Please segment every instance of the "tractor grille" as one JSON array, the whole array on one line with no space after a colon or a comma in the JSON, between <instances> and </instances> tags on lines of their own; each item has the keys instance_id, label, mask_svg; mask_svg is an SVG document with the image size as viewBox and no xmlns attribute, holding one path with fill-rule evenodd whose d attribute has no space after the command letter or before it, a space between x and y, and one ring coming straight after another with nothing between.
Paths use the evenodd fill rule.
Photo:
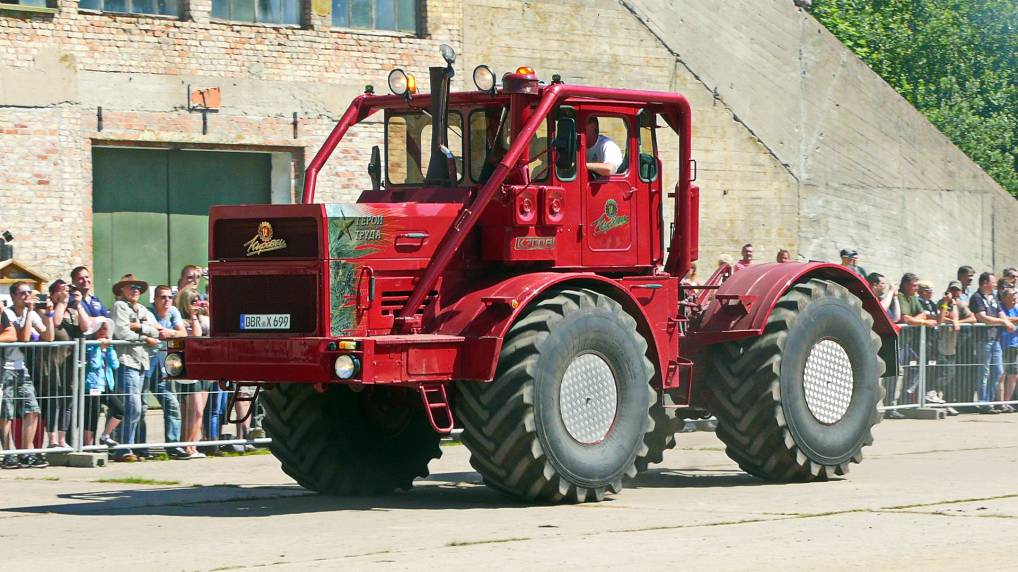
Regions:
<instances>
[{"instance_id":1,"label":"tractor grille","mask_svg":"<svg viewBox=\"0 0 1018 572\"><path fill-rule=\"evenodd\" d=\"M382 316L394 316L404 307L412 292L409 290L393 290L391 291L383 291L381 295L380 312ZM417 311L418 315L423 314L424 309L433 302L437 294L437 290L432 290L427 296L423 303Z\"/></svg>"},{"instance_id":2,"label":"tractor grille","mask_svg":"<svg viewBox=\"0 0 1018 572\"><path fill-rule=\"evenodd\" d=\"M317 275L309 274L291 275L214 276L210 283L210 294L212 310L212 329L215 334L252 333L282 335L311 335L317 332L317 319L319 283ZM240 329L240 314L290 314L290 328L286 330L244 331Z\"/></svg>"}]
</instances>

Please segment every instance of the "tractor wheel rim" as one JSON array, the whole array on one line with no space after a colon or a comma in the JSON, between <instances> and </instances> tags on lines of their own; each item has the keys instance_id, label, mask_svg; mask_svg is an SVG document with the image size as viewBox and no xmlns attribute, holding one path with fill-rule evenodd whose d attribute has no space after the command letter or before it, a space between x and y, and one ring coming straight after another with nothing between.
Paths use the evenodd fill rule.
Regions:
<instances>
[{"instance_id":1,"label":"tractor wheel rim","mask_svg":"<svg viewBox=\"0 0 1018 572\"><path fill-rule=\"evenodd\" d=\"M841 344L832 339L823 339L813 346L807 358L803 375L803 384L806 403L812 415L821 423L832 424L842 419L848 410L852 400L854 381L852 365L848 354Z\"/></svg>"},{"instance_id":2,"label":"tractor wheel rim","mask_svg":"<svg viewBox=\"0 0 1018 572\"><path fill-rule=\"evenodd\" d=\"M609 432L614 422L618 406L618 391L616 378L606 360L594 353L583 353L575 358L566 369L560 388L559 403L561 417L567 431L572 438L582 444L595 444L601 442Z\"/></svg>"}]
</instances>

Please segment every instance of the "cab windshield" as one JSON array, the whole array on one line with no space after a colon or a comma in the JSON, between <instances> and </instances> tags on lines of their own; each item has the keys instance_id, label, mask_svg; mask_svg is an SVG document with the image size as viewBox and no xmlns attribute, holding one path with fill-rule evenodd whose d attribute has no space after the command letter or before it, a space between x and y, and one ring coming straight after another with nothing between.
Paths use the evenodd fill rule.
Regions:
<instances>
[{"instance_id":1,"label":"cab windshield","mask_svg":"<svg viewBox=\"0 0 1018 572\"><path fill-rule=\"evenodd\" d=\"M432 118L424 112L391 113L386 119L386 179L389 185L423 185L431 155ZM459 112L450 110L448 116L448 146L455 158L459 182L463 177L463 118Z\"/></svg>"},{"instance_id":2,"label":"cab windshield","mask_svg":"<svg viewBox=\"0 0 1018 572\"><path fill-rule=\"evenodd\" d=\"M507 151L511 143L511 128L507 106L490 106L461 111L449 110L448 146L455 158L457 170L457 182L484 184ZM393 112L387 115L385 133L386 180L389 187L424 185L431 154L432 121L430 115L421 111L408 112ZM535 133L530 145L529 167L531 180L539 181L547 179L549 171L547 151L548 141L548 130L546 122ZM467 119L467 129L464 133L464 115Z\"/></svg>"}]
</instances>

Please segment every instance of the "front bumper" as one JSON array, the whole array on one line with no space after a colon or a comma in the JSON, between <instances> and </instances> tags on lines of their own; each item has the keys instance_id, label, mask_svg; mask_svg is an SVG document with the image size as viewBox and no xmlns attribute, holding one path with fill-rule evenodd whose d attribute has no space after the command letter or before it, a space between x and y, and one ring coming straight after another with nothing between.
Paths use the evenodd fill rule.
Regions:
<instances>
[{"instance_id":1,"label":"front bumper","mask_svg":"<svg viewBox=\"0 0 1018 572\"><path fill-rule=\"evenodd\" d=\"M220 381L287 383L413 384L463 380L490 381L493 377L499 342L498 338L466 338L458 336L420 334L404 336L394 335L342 338L240 338L224 337L208 338L196 337L183 339L182 347L168 350L183 357L185 371L177 378ZM341 354L355 355L362 367L350 380L340 380L334 373L333 362ZM357 342L357 350L338 350L340 340Z\"/></svg>"}]
</instances>

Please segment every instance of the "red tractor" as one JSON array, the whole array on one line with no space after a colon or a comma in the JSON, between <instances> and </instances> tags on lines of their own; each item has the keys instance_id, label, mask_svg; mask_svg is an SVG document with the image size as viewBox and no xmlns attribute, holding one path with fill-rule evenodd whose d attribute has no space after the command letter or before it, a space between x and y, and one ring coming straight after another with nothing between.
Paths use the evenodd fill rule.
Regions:
<instances>
[{"instance_id":1,"label":"red tractor","mask_svg":"<svg viewBox=\"0 0 1018 572\"><path fill-rule=\"evenodd\" d=\"M449 93L455 55L443 46L447 66L430 68L432 94L417 94L415 78L396 69L389 77L392 96L375 95L370 86L354 100L306 171L302 204L218 206L210 211L209 284L212 336L172 341L166 369L175 378L214 380L260 389L271 447L285 471L308 489L333 494L372 494L407 489L441 453L439 439L458 425L474 466L489 486L525 500L596 501L663 457L684 418L714 415L729 456L750 474L779 481L823 480L845 472L872 440L885 365L895 368L897 332L862 279L840 265L821 263L758 264L738 271L722 268L703 286L682 281L698 256L699 189L691 183L691 113L686 97L673 93L566 85L556 77L547 86L526 66L504 75L500 86L486 65L473 71L477 91ZM374 146L367 170L373 184L352 204L315 204L317 174L351 127L373 117L384 122L384 151ZM679 158L673 229L666 234L657 130L666 126L679 136Z\"/></svg>"}]
</instances>

